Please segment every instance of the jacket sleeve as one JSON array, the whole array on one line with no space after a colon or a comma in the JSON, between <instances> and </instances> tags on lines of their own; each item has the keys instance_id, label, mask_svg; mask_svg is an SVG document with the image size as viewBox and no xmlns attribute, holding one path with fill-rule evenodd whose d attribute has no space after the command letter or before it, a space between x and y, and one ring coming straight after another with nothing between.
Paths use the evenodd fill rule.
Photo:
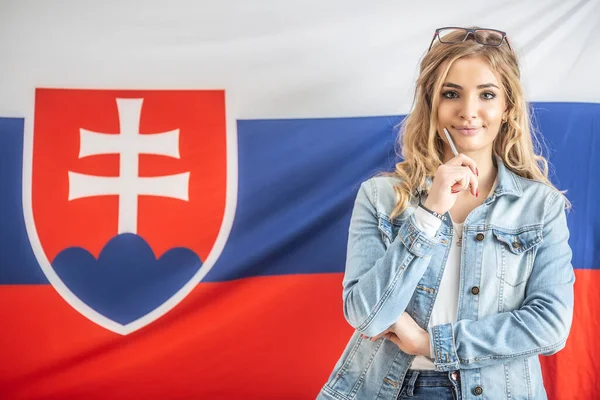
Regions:
<instances>
[{"instance_id":1,"label":"jacket sleeve","mask_svg":"<svg viewBox=\"0 0 600 400\"><path fill-rule=\"evenodd\" d=\"M538 249L533 263L532 272L526 285L525 298L522 305L519 309L488 316L478 320L460 320L455 323L439 325L429 328L430 338L435 367L440 371L479 368L535 355L550 355L556 353L565 346L572 322L574 295L573 288L575 277L571 262L572 252L568 242L569 234L564 207L565 203L564 198L559 192L555 192L554 196L550 196L543 224L543 240Z\"/></svg>"},{"instance_id":2,"label":"jacket sleeve","mask_svg":"<svg viewBox=\"0 0 600 400\"><path fill-rule=\"evenodd\" d=\"M343 301L345 318L351 326L367 336L376 336L391 326L405 310L418 283L429 265L433 248L441 242L437 236L431 237L415 225L415 216L411 215L401 226L397 235L386 248L379 227L379 221L376 207L377 187L373 179L362 183L356 199L350 223L345 273L343 281Z\"/></svg>"}]
</instances>

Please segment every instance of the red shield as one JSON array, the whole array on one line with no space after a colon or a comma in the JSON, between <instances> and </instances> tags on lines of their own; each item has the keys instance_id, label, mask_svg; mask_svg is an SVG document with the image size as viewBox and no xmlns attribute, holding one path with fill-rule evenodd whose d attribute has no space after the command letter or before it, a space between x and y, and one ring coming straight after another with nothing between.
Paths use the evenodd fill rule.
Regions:
<instances>
[{"instance_id":1,"label":"red shield","mask_svg":"<svg viewBox=\"0 0 600 400\"><path fill-rule=\"evenodd\" d=\"M37 89L36 94L30 181L30 204L25 194L26 213L31 212L28 229L36 255L49 280L67 301L87 317L106 328L124 334L140 328L162 315L180 301L208 272L224 247L233 219L235 199L235 133L233 124L227 122L225 92L221 90L191 91L148 91ZM137 255L129 246L146 242L157 261L172 249L187 249L188 253L179 257L169 256L170 263L186 262L186 272L180 272L177 283L171 282L160 300L138 300L136 305L129 304L126 316L115 318L102 302L100 293L87 295L99 285L108 284L107 293L126 289L111 280L127 279L142 286L148 275L141 265L135 266ZM103 266L88 266L92 269L120 267L113 275L80 277L82 267L68 265L69 273L59 273L56 264L65 261L85 264L90 257L77 258L85 252L95 260L105 258ZM111 248L113 258L108 258L107 242L122 240ZM195 254L199 260L192 268L190 254ZM87 279L97 281L95 286L80 283ZM187 284L180 281L185 273ZM133 271L124 272L130 265Z\"/></svg>"}]
</instances>

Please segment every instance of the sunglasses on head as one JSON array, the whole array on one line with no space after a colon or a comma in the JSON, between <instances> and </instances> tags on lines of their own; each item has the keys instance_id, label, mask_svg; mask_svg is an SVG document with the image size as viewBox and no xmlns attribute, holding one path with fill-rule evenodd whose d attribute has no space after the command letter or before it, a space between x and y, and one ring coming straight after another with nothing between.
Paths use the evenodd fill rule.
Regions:
<instances>
[{"instance_id":1,"label":"sunglasses on head","mask_svg":"<svg viewBox=\"0 0 600 400\"><path fill-rule=\"evenodd\" d=\"M428 51L431 49L436 38L443 44L452 44L462 42L468 39L471 34L473 38L477 43L488 46L498 47L505 41L511 51L512 49L505 32L499 30L483 28L481 29L474 29L458 27L445 27L436 29L434 36L429 47Z\"/></svg>"}]
</instances>

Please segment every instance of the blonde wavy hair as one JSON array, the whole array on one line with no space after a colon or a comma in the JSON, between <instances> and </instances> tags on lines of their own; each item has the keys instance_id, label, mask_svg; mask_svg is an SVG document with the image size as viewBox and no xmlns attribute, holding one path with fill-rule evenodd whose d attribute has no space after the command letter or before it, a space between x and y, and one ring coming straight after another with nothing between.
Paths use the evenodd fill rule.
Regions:
<instances>
[{"instance_id":1,"label":"blonde wavy hair","mask_svg":"<svg viewBox=\"0 0 600 400\"><path fill-rule=\"evenodd\" d=\"M507 103L507 121L503 123L493 145L493 153L501 158L507 168L521 177L541 182L557 190L548 177L548 161L541 154L545 146L541 143L532 126L529 107L525 100L520 80L520 71L515 53L504 43L497 47L482 45L478 43L469 36L467 40L453 44L443 44L438 41L424 57L420 64L420 72L416 85L412 110L400 125L399 142L403 161L396 163L395 171L385 175L399 177L401 182L395 186L397 202L391 216L393 218L403 212L418 191L426 191L425 178L433 175L442 163L444 143L437 133L437 111L441 89L450 68L456 60L468 57L483 57L499 78ZM464 33L454 32L443 37L450 40L455 36L464 37ZM571 207L570 202L566 199L567 208Z\"/></svg>"}]
</instances>

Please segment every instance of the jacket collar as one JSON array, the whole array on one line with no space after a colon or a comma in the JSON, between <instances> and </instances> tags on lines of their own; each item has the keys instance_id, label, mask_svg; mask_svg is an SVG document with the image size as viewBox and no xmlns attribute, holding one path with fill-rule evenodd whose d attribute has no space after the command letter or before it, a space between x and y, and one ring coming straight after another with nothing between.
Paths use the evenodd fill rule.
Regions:
<instances>
[{"instance_id":1,"label":"jacket collar","mask_svg":"<svg viewBox=\"0 0 600 400\"><path fill-rule=\"evenodd\" d=\"M520 198L523 194L522 188L519 180L519 176L506 167L501 157L495 154L494 156L498 170L497 173L497 184L493 195L488 198L487 202L491 202L495 196L509 195L513 195Z\"/></svg>"}]
</instances>

